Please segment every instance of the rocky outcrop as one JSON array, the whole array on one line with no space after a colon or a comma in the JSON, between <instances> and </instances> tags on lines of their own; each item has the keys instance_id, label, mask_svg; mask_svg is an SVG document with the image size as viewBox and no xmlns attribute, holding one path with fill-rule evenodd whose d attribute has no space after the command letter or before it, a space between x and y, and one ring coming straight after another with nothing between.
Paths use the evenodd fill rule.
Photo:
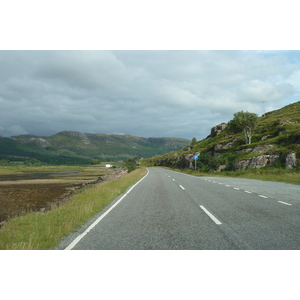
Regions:
<instances>
[{"instance_id":1,"label":"rocky outcrop","mask_svg":"<svg viewBox=\"0 0 300 300\"><path fill-rule=\"evenodd\" d=\"M265 145L267 146L263 146L255 147L252 151L252 153L259 153L268 151L275 148L277 146L273 145Z\"/></svg>"},{"instance_id":2,"label":"rocky outcrop","mask_svg":"<svg viewBox=\"0 0 300 300\"><path fill-rule=\"evenodd\" d=\"M194 156L197 155L199 156L200 154L200 152L195 152L197 153L192 153L181 156L182 157L177 156L173 162L173 163L182 168L190 168L190 169L194 168Z\"/></svg>"},{"instance_id":3,"label":"rocky outcrop","mask_svg":"<svg viewBox=\"0 0 300 300\"><path fill-rule=\"evenodd\" d=\"M300 166L300 118L299 114L300 108L300 101L276 111L264 114L264 116L258 119L258 123L253 135L253 144L244 144L243 131L228 130L228 124L222 123L211 128L210 134L206 138L192 146L190 145L184 148L182 152L177 152L177 156L173 158L170 154L157 158L169 167L184 168L194 168L194 152L198 150L202 152L197 163L198 169L204 172L211 171L219 171L244 170L253 168L258 169L266 167L275 169L280 168L299 170ZM157 166L156 161L152 160Z\"/></svg>"},{"instance_id":4,"label":"rocky outcrop","mask_svg":"<svg viewBox=\"0 0 300 300\"><path fill-rule=\"evenodd\" d=\"M223 149L228 149L232 147L237 140L236 137L234 140L233 138L230 142L223 144L218 144L214 146L214 151L222 150Z\"/></svg>"},{"instance_id":5,"label":"rocky outcrop","mask_svg":"<svg viewBox=\"0 0 300 300\"><path fill-rule=\"evenodd\" d=\"M283 120L285 121L281 121L280 120L279 125L282 126L289 124L294 124L298 122L292 122L288 120Z\"/></svg>"},{"instance_id":6,"label":"rocky outcrop","mask_svg":"<svg viewBox=\"0 0 300 300\"><path fill-rule=\"evenodd\" d=\"M227 124L228 123L222 123L218 125L212 128L211 127L211 132L209 136L208 135L207 139L210 138L217 136L219 134L226 128Z\"/></svg>"},{"instance_id":7,"label":"rocky outcrop","mask_svg":"<svg viewBox=\"0 0 300 300\"><path fill-rule=\"evenodd\" d=\"M49 146L51 146L51 144L49 142L42 138L35 138L33 137L28 140L28 144L33 144L39 147L45 148Z\"/></svg>"},{"instance_id":8,"label":"rocky outcrop","mask_svg":"<svg viewBox=\"0 0 300 300\"><path fill-rule=\"evenodd\" d=\"M293 169L297 167L297 160L296 153L289 153L286 158L285 167L288 169Z\"/></svg>"},{"instance_id":9,"label":"rocky outcrop","mask_svg":"<svg viewBox=\"0 0 300 300\"><path fill-rule=\"evenodd\" d=\"M274 164L279 158L279 154L264 154L266 155L261 155L257 156L247 159L235 162L234 165L234 169L237 170L244 170L254 168L259 169L268 165Z\"/></svg>"}]
</instances>

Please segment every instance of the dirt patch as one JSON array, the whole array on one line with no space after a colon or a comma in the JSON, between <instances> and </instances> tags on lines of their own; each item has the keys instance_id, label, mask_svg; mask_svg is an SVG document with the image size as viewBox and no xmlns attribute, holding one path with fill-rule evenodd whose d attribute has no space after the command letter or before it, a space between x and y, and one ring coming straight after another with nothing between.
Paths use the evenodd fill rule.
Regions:
<instances>
[{"instance_id":1,"label":"dirt patch","mask_svg":"<svg viewBox=\"0 0 300 300\"><path fill-rule=\"evenodd\" d=\"M12 181L0 181L0 227L4 225L8 219L31 213L42 213L62 205L68 201L74 193L75 191L88 185L118 178L124 175L126 171L122 169L117 169L108 174L101 175L96 179L89 180L71 179L70 180L64 179L31 179Z\"/></svg>"}]
</instances>

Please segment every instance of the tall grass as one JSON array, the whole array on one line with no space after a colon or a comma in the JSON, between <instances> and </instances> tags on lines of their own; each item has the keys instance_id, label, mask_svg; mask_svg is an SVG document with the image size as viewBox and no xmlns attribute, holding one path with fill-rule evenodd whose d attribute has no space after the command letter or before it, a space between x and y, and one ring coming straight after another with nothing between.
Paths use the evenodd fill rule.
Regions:
<instances>
[{"instance_id":1,"label":"tall grass","mask_svg":"<svg viewBox=\"0 0 300 300\"><path fill-rule=\"evenodd\" d=\"M58 245L62 239L70 233L74 231L85 223L92 217L99 212L114 199L119 195L125 192L127 188L143 177L146 173L146 168L138 169L116 180L100 183L93 186L89 186L80 191L66 204L58 208L43 214L34 214L28 215L11 220L0 229L0 249L5 250L39 250L52 249Z\"/></svg>"}]
</instances>

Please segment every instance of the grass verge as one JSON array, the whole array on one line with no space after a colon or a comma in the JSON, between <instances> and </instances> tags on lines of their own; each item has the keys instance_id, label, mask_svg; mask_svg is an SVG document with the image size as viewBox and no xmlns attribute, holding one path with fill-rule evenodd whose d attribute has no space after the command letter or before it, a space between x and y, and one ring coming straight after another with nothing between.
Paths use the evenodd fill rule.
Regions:
<instances>
[{"instance_id":1,"label":"grass verge","mask_svg":"<svg viewBox=\"0 0 300 300\"><path fill-rule=\"evenodd\" d=\"M107 205L118 196L126 191L126 189L136 182L146 174L146 169L142 168L134 171L116 180L109 181L86 187L73 196L71 200L65 205L44 214L33 214L13 219L6 223L0 230L0 250L43 250L55 248L63 238L84 224L92 217L103 209Z\"/></svg>"},{"instance_id":2,"label":"grass verge","mask_svg":"<svg viewBox=\"0 0 300 300\"><path fill-rule=\"evenodd\" d=\"M175 171L187 174L196 176L219 177L229 177L238 178L253 179L265 181L281 182L293 184L300 185L300 171L291 171L279 169L277 170L273 170L253 169L244 171L212 172L207 173L203 172L196 171L191 169L177 169L165 168Z\"/></svg>"}]
</instances>

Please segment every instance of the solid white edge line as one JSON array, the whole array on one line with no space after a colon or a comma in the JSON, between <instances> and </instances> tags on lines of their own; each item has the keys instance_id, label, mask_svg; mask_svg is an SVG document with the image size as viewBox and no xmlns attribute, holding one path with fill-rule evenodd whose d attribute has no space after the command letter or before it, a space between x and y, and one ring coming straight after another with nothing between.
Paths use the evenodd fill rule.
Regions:
<instances>
[{"instance_id":1,"label":"solid white edge line","mask_svg":"<svg viewBox=\"0 0 300 300\"><path fill-rule=\"evenodd\" d=\"M135 186L136 186L143 180L148 176L149 172L148 168L147 170L147 174L130 188L121 198L104 213L95 221L81 234L75 239L74 239L72 243L63 250L69 250L73 249L78 242L92 229L111 211L114 208L132 191Z\"/></svg>"},{"instance_id":2,"label":"solid white edge line","mask_svg":"<svg viewBox=\"0 0 300 300\"><path fill-rule=\"evenodd\" d=\"M290 206L292 206L292 204L281 201L277 201L280 203Z\"/></svg>"},{"instance_id":3,"label":"solid white edge line","mask_svg":"<svg viewBox=\"0 0 300 300\"><path fill-rule=\"evenodd\" d=\"M221 225L222 223L213 215L203 206L201 204L200 207L217 225Z\"/></svg>"}]
</instances>

